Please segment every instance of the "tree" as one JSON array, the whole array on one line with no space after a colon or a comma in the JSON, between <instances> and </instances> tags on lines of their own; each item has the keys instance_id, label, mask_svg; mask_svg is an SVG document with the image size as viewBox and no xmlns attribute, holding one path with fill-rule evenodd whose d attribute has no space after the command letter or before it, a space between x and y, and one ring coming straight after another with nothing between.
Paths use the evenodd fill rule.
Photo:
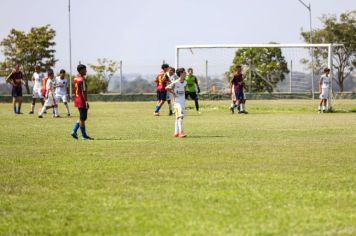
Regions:
<instances>
[{"instance_id":1,"label":"tree","mask_svg":"<svg viewBox=\"0 0 356 236\"><path fill-rule=\"evenodd\" d=\"M97 59L98 64L89 64L90 68L94 70L96 73L98 78L104 81L107 85L104 91L102 92L107 92L107 89L111 79L115 74L119 67L119 63L116 61L104 58L102 59Z\"/></svg>"},{"instance_id":2,"label":"tree","mask_svg":"<svg viewBox=\"0 0 356 236\"><path fill-rule=\"evenodd\" d=\"M235 72L235 67L239 65L248 69L244 72L246 77L246 75L251 75L251 85L247 81L247 90L250 92L261 92L266 91L272 92L278 82L284 80L285 76L284 73L290 73L287 67L287 63L284 57L280 48L243 48L236 51L234 59L232 64L229 70L226 74L230 81L231 77L231 73ZM251 88L251 91L248 90Z\"/></svg>"},{"instance_id":3,"label":"tree","mask_svg":"<svg viewBox=\"0 0 356 236\"><path fill-rule=\"evenodd\" d=\"M344 47L335 47L333 51L333 66L336 70L336 77L334 79L338 85L341 92L344 90L344 82L356 66L356 39L355 35L356 29L356 10L342 13L338 19L335 15L324 15L320 18L324 28L313 30L313 43L337 43L344 44ZM328 54L327 49L315 48L313 55L315 59L314 69L319 72L326 66L321 63L327 58ZM310 42L310 32L300 32L305 42ZM308 59L304 59L304 63L309 63Z\"/></svg>"},{"instance_id":4,"label":"tree","mask_svg":"<svg viewBox=\"0 0 356 236\"><path fill-rule=\"evenodd\" d=\"M87 90L88 94L96 94L107 91L108 83L108 82L102 79L96 75L87 75L86 77L88 92Z\"/></svg>"},{"instance_id":5,"label":"tree","mask_svg":"<svg viewBox=\"0 0 356 236\"><path fill-rule=\"evenodd\" d=\"M32 74L36 65L40 65L43 70L46 70L54 66L57 61L54 56L55 52L54 46L56 45L54 38L56 34L54 29L51 28L49 24L38 28L34 27L27 33L13 29L12 29L7 37L1 41L0 46L3 47L2 51L5 57L4 61L0 63L1 71L1 75L7 75L15 64L19 64L21 65L24 76L27 93L30 93L29 85L28 81L31 80Z\"/></svg>"}]
</instances>

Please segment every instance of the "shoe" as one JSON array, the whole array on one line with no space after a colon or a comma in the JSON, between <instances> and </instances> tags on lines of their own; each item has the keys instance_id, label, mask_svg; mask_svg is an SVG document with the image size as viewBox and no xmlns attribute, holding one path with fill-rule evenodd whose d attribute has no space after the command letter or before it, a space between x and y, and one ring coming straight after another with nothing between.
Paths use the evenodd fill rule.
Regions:
<instances>
[{"instance_id":1,"label":"shoe","mask_svg":"<svg viewBox=\"0 0 356 236\"><path fill-rule=\"evenodd\" d=\"M74 139L78 139L78 137L76 133L72 132L71 135Z\"/></svg>"},{"instance_id":2,"label":"shoe","mask_svg":"<svg viewBox=\"0 0 356 236\"><path fill-rule=\"evenodd\" d=\"M169 114L170 117L171 115L172 117L173 113L170 109Z\"/></svg>"},{"instance_id":3,"label":"shoe","mask_svg":"<svg viewBox=\"0 0 356 236\"><path fill-rule=\"evenodd\" d=\"M238 114L242 114L243 112L242 111L238 111Z\"/></svg>"},{"instance_id":4,"label":"shoe","mask_svg":"<svg viewBox=\"0 0 356 236\"><path fill-rule=\"evenodd\" d=\"M245 111L241 111L245 114L248 114L248 112L244 110Z\"/></svg>"},{"instance_id":5,"label":"shoe","mask_svg":"<svg viewBox=\"0 0 356 236\"><path fill-rule=\"evenodd\" d=\"M179 137L179 134L173 134L175 135L172 137L177 138Z\"/></svg>"},{"instance_id":6,"label":"shoe","mask_svg":"<svg viewBox=\"0 0 356 236\"><path fill-rule=\"evenodd\" d=\"M234 113L234 108L230 107L230 110L233 115Z\"/></svg>"},{"instance_id":7,"label":"shoe","mask_svg":"<svg viewBox=\"0 0 356 236\"><path fill-rule=\"evenodd\" d=\"M34 112L32 111L30 111L29 114L34 114Z\"/></svg>"},{"instance_id":8,"label":"shoe","mask_svg":"<svg viewBox=\"0 0 356 236\"><path fill-rule=\"evenodd\" d=\"M154 116L159 116L159 113L158 112L154 112Z\"/></svg>"},{"instance_id":9,"label":"shoe","mask_svg":"<svg viewBox=\"0 0 356 236\"><path fill-rule=\"evenodd\" d=\"M67 117L70 117L71 115L72 114L67 114Z\"/></svg>"},{"instance_id":10,"label":"shoe","mask_svg":"<svg viewBox=\"0 0 356 236\"><path fill-rule=\"evenodd\" d=\"M38 118L43 118L43 116L41 115L39 115Z\"/></svg>"},{"instance_id":11,"label":"shoe","mask_svg":"<svg viewBox=\"0 0 356 236\"><path fill-rule=\"evenodd\" d=\"M183 133L181 133L177 136L180 138L184 138L188 136L187 135Z\"/></svg>"},{"instance_id":12,"label":"shoe","mask_svg":"<svg viewBox=\"0 0 356 236\"><path fill-rule=\"evenodd\" d=\"M55 116L54 114L53 117L54 118L61 118L61 116L59 115Z\"/></svg>"},{"instance_id":13,"label":"shoe","mask_svg":"<svg viewBox=\"0 0 356 236\"><path fill-rule=\"evenodd\" d=\"M47 114L46 110L44 113L45 114Z\"/></svg>"},{"instance_id":14,"label":"shoe","mask_svg":"<svg viewBox=\"0 0 356 236\"><path fill-rule=\"evenodd\" d=\"M20 112L19 112L15 113L19 115L24 114Z\"/></svg>"},{"instance_id":15,"label":"shoe","mask_svg":"<svg viewBox=\"0 0 356 236\"><path fill-rule=\"evenodd\" d=\"M82 140L93 140L95 139L88 136L84 136L86 137L82 137Z\"/></svg>"}]
</instances>

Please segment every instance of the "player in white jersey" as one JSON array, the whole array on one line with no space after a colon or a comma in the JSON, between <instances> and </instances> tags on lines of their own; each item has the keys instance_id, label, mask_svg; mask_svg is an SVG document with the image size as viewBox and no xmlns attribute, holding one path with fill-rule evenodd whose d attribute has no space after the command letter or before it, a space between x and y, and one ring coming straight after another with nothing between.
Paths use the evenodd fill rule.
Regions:
<instances>
[{"instance_id":1,"label":"player in white jersey","mask_svg":"<svg viewBox=\"0 0 356 236\"><path fill-rule=\"evenodd\" d=\"M66 78L65 77L66 73L64 69L61 69L60 72L59 76L56 77L55 82L55 88L56 86L55 92L55 96L58 103L61 102L63 102L65 106L66 110L67 117L71 116L70 115L70 113L67 99L68 89L68 83Z\"/></svg>"},{"instance_id":2,"label":"player in white jersey","mask_svg":"<svg viewBox=\"0 0 356 236\"><path fill-rule=\"evenodd\" d=\"M58 113L58 109L57 102L55 96L55 88L54 77L54 73L52 69L49 69L47 73L48 77L48 79L46 83L46 88L45 99L46 99L41 111L39 114L39 118L43 118L43 115L46 110L50 108L53 108L54 112L54 116L52 117L59 117Z\"/></svg>"},{"instance_id":3,"label":"player in white jersey","mask_svg":"<svg viewBox=\"0 0 356 236\"><path fill-rule=\"evenodd\" d=\"M175 124L175 128L174 137L181 138L187 137L186 136L183 131L183 121L185 110L185 92L187 84L185 80L186 73L184 68L180 68L178 69L177 69L176 73L179 78L170 84L166 87L166 90L173 95L173 99L174 103L176 119Z\"/></svg>"},{"instance_id":4,"label":"player in white jersey","mask_svg":"<svg viewBox=\"0 0 356 236\"><path fill-rule=\"evenodd\" d=\"M326 112L326 108L327 102L329 98L330 86L332 81L331 80L330 75L329 77L330 70L329 68L325 68L324 70L324 74L321 76L319 84L320 100L320 102L318 108L318 112Z\"/></svg>"},{"instance_id":5,"label":"player in white jersey","mask_svg":"<svg viewBox=\"0 0 356 236\"><path fill-rule=\"evenodd\" d=\"M178 79L178 77L175 73L175 68L171 67L170 68L168 72L169 80L168 85ZM169 116L173 115L172 107L173 99L173 95L172 93L168 93L167 96L167 101L169 108Z\"/></svg>"},{"instance_id":6,"label":"player in white jersey","mask_svg":"<svg viewBox=\"0 0 356 236\"><path fill-rule=\"evenodd\" d=\"M44 75L45 74L41 73L41 68L38 64L35 68L35 71L32 77L33 88L33 92L32 99L31 108L29 114L33 114L34 112L35 105L36 101L36 99L40 99L42 105L43 107L44 101L41 90L42 82L43 78L44 80Z\"/></svg>"}]
</instances>

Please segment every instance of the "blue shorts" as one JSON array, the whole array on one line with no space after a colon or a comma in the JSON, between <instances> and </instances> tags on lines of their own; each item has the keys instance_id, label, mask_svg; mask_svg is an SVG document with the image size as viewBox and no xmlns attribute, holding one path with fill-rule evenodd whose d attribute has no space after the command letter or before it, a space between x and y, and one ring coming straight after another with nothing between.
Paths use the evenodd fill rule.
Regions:
<instances>
[{"instance_id":1,"label":"blue shorts","mask_svg":"<svg viewBox=\"0 0 356 236\"><path fill-rule=\"evenodd\" d=\"M19 88L13 88L12 91L12 97L22 97L23 96L22 93L22 88L21 87Z\"/></svg>"},{"instance_id":2,"label":"blue shorts","mask_svg":"<svg viewBox=\"0 0 356 236\"><path fill-rule=\"evenodd\" d=\"M161 101L166 101L167 97L167 92L165 91L157 91L157 100L159 101L163 100Z\"/></svg>"},{"instance_id":3,"label":"blue shorts","mask_svg":"<svg viewBox=\"0 0 356 236\"><path fill-rule=\"evenodd\" d=\"M86 121L87 119L87 115L88 109L86 108L78 108L79 112L79 117L81 121Z\"/></svg>"},{"instance_id":4,"label":"blue shorts","mask_svg":"<svg viewBox=\"0 0 356 236\"><path fill-rule=\"evenodd\" d=\"M245 92L236 92L235 94L236 100L246 100L244 93Z\"/></svg>"}]
</instances>

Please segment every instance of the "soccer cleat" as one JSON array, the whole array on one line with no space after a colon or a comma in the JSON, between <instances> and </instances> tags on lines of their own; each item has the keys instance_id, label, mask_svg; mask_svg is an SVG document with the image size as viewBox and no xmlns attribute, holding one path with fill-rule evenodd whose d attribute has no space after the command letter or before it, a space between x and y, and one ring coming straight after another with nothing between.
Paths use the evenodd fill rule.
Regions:
<instances>
[{"instance_id":1,"label":"soccer cleat","mask_svg":"<svg viewBox=\"0 0 356 236\"><path fill-rule=\"evenodd\" d=\"M88 136L84 136L83 138L82 136L82 140L93 140L95 139Z\"/></svg>"},{"instance_id":2,"label":"soccer cleat","mask_svg":"<svg viewBox=\"0 0 356 236\"><path fill-rule=\"evenodd\" d=\"M243 112L241 113L248 114L248 112L244 110L245 111L241 111Z\"/></svg>"},{"instance_id":3,"label":"soccer cleat","mask_svg":"<svg viewBox=\"0 0 356 236\"><path fill-rule=\"evenodd\" d=\"M43 118L43 116L41 115L39 115L38 118Z\"/></svg>"},{"instance_id":4,"label":"soccer cleat","mask_svg":"<svg viewBox=\"0 0 356 236\"><path fill-rule=\"evenodd\" d=\"M76 133L72 132L71 135L74 139L78 139L78 137Z\"/></svg>"},{"instance_id":5,"label":"soccer cleat","mask_svg":"<svg viewBox=\"0 0 356 236\"><path fill-rule=\"evenodd\" d=\"M34 114L34 112L32 111L30 111L29 114Z\"/></svg>"},{"instance_id":6,"label":"soccer cleat","mask_svg":"<svg viewBox=\"0 0 356 236\"><path fill-rule=\"evenodd\" d=\"M70 112L68 115L67 113L67 117L70 117L71 116Z\"/></svg>"},{"instance_id":7,"label":"soccer cleat","mask_svg":"<svg viewBox=\"0 0 356 236\"><path fill-rule=\"evenodd\" d=\"M187 137L187 135L183 133L180 133L178 136L178 138L183 138Z\"/></svg>"},{"instance_id":8,"label":"soccer cleat","mask_svg":"<svg viewBox=\"0 0 356 236\"><path fill-rule=\"evenodd\" d=\"M179 134L173 134L175 135L172 137L177 138L179 137Z\"/></svg>"},{"instance_id":9,"label":"soccer cleat","mask_svg":"<svg viewBox=\"0 0 356 236\"><path fill-rule=\"evenodd\" d=\"M24 114L20 112L19 112L15 113L19 115Z\"/></svg>"},{"instance_id":10,"label":"soccer cleat","mask_svg":"<svg viewBox=\"0 0 356 236\"><path fill-rule=\"evenodd\" d=\"M232 107L230 107L231 114L234 114L234 108Z\"/></svg>"},{"instance_id":11,"label":"soccer cleat","mask_svg":"<svg viewBox=\"0 0 356 236\"><path fill-rule=\"evenodd\" d=\"M169 114L170 117L171 115L172 117L173 113L170 109Z\"/></svg>"},{"instance_id":12,"label":"soccer cleat","mask_svg":"<svg viewBox=\"0 0 356 236\"><path fill-rule=\"evenodd\" d=\"M159 116L159 113L158 112L154 112L154 116Z\"/></svg>"}]
</instances>

